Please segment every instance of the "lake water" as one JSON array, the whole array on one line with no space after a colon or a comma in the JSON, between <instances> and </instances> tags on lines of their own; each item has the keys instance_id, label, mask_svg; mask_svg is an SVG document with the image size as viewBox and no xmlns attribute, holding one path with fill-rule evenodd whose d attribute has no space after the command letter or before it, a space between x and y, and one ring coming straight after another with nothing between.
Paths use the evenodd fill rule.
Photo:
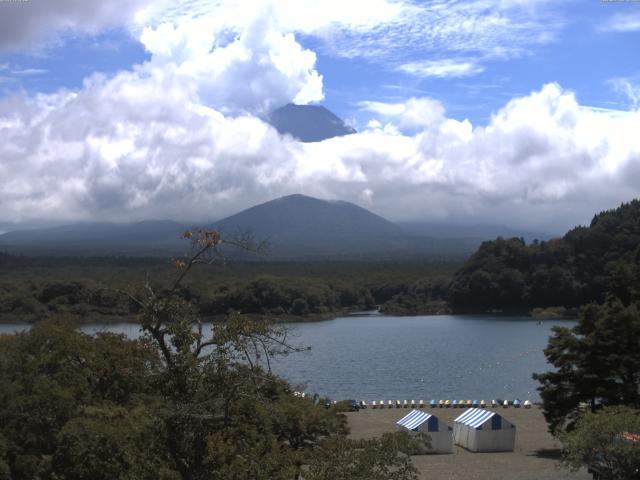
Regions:
<instances>
[{"instance_id":1,"label":"lake water","mask_svg":"<svg viewBox=\"0 0 640 480\"><path fill-rule=\"evenodd\" d=\"M458 315L395 317L372 314L342 317L327 321L287 324L293 335L293 344L312 347L309 351L293 354L275 361L274 370L295 384L303 384L307 393L316 392L334 399L349 398L370 400L391 399L484 399L503 398L538 399L537 384L531 377L532 372L543 372L550 368L542 351L546 346L552 325L573 326L576 322L560 320L538 322L528 317ZM135 337L140 333L136 324L116 324L112 325L89 325L82 328L89 333L107 329ZM15 325L0 325L0 332L10 333L28 327Z\"/></svg>"}]
</instances>

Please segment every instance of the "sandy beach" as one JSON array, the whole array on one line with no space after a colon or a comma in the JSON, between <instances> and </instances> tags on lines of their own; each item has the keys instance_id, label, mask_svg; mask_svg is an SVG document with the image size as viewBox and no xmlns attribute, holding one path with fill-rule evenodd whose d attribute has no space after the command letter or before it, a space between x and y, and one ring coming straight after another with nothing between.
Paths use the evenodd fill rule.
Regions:
<instances>
[{"instance_id":1,"label":"sandy beach","mask_svg":"<svg viewBox=\"0 0 640 480\"><path fill-rule=\"evenodd\" d=\"M541 410L535 406L530 409L500 408L495 410L517 428L515 448L514 452L495 453L473 453L454 445L454 454L447 454L414 456L413 462L420 472L420 479L439 480L487 480L491 479L536 480L556 479L586 480L592 477L583 469L575 473L561 466L559 461L561 444L547 432L547 427ZM408 413L409 409L367 409L347 414L353 438L369 438L397 430L395 422ZM452 427L454 418L463 413L464 409L427 409Z\"/></svg>"}]
</instances>

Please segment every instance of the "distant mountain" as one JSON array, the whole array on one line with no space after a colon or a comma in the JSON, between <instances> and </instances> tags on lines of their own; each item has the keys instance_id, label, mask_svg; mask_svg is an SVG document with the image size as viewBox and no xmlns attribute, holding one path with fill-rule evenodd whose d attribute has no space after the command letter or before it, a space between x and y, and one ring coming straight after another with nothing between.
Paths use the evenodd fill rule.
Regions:
<instances>
[{"instance_id":1,"label":"distant mountain","mask_svg":"<svg viewBox=\"0 0 640 480\"><path fill-rule=\"evenodd\" d=\"M418 257L445 259L462 259L468 257L483 241L501 236L508 237L521 237L526 233L499 227L461 227L433 224L405 223L398 225L350 202L322 200L298 194L279 198L247 209L204 227L221 230L226 237L249 231L255 239L269 242L269 258L297 260L308 259L404 259ZM167 220L155 220L128 224L108 223L82 223L57 227L12 231L0 236L0 252L46 255L70 255L173 256L185 253L189 246L180 236L186 228L198 228Z\"/></svg>"},{"instance_id":2,"label":"distant mountain","mask_svg":"<svg viewBox=\"0 0 640 480\"><path fill-rule=\"evenodd\" d=\"M281 134L288 134L304 142L316 142L335 137L357 133L354 129L346 125L340 118L324 107L321 106L288 104L270 113L269 121L276 129Z\"/></svg>"},{"instance_id":3,"label":"distant mountain","mask_svg":"<svg viewBox=\"0 0 640 480\"><path fill-rule=\"evenodd\" d=\"M80 254L85 255L159 255L172 253L184 248L184 241L179 237L185 226L177 222L166 220L151 220L141 222L124 224L104 222L96 222L80 223L50 228L11 231L0 236L0 249L25 253L68 255Z\"/></svg>"},{"instance_id":4,"label":"distant mountain","mask_svg":"<svg viewBox=\"0 0 640 480\"><path fill-rule=\"evenodd\" d=\"M249 230L256 238L268 241L271 255L280 258L305 258L322 256L339 257L343 256L356 257L368 256L374 254L401 254L419 251L426 241L421 242L408 235L395 224L365 209L348 202L322 200L297 194L276 199L250 208L217 222L211 226L227 235L232 235L237 232Z\"/></svg>"}]
</instances>

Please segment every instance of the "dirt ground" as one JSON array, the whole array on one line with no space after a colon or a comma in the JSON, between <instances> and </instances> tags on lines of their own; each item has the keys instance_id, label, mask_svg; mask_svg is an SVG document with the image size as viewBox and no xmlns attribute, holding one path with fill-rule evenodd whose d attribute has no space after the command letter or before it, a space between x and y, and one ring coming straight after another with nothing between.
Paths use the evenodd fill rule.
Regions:
<instances>
[{"instance_id":1,"label":"dirt ground","mask_svg":"<svg viewBox=\"0 0 640 480\"><path fill-rule=\"evenodd\" d=\"M547 426L540 409L534 406L530 409L518 408L496 409L497 413L516 426L516 440L514 452L488 453L473 453L455 445L453 454L422 455L413 457L413 462L420 472L420 479L439 480L483 480L487 479L522 480L586 480L592 478L584 469L574 473L560 465L560 443L547 432ZM385 432L392 432L397 430L395 422L408 413L410 409L374 409L368 408L357 412L347 413L352 437L357 439L378 436ZM427 409L448 425L453 426L453 419L466 410L460 409L443 408Z\"/></svg>"}]
</instances>

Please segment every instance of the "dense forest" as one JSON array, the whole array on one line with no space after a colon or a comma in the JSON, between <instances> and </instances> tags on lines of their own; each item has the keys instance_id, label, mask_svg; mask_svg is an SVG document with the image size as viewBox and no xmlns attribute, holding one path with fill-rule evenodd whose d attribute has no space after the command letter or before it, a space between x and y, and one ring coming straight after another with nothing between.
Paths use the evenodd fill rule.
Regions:
<instances>
[{"instance_id":1,"label":"dense forest","mask_svg":"<svg viewBox=\"0 0 640 480\"><path fill-rule=\"evenodd\" d=\"M637 265L640 261L640 201L635 200L612 210L595 215L589 227L580 226L569 231L564 237L548 241L535 241L528 245L521 239L499 239L492 241L484 242L476 253L455 274L449 288L448 296L451 305L455 310L484 308L519 309L554 306L577 307L592 302L602 303L608 291L623 299L630 297L628 287L634 275L638 275Z\"/></svg>"},{"instance_id":2,"label":"dense forest","mask_svg":"<svg viewBox=\"0 0 640 480\"><path fill-rule=\"evenodd\" d=\"M576 227L561 238L527 244L519 238L488 240L464 264L441 262L286 262L236 261L198 268L183 286L183 293L204 318L222 317L232 310L284 320L302 318L317 319L353 311L373 309L378 306L383 313L403 315L469 311L506 310L528 311L537 307L559 307L576 308L591 302L602 303L608 291L623 300L631 295L628 288L640 262L640 201L636 200L596 215L588 227ZM120 320L136 316L137 308L123 292L136 285L152 284L172 267L169 261L156 258L32 258L0 253L0 320L5 321L33 321L53 315L66 314L78 320L89 321Z\"/></svg>"},{"instance_id":3,"label":"dense forest","mask_svg":"<svg viewBox=\"0 0 640 480\"><path fill-rule=\"evenodd\" d=\"M210 318L222 317L232 310L248 314L264 315L281 320L305 318L316 319L353 311L369 310L380 306L384 312L401 314L446 311L446 288L459 263L401 262L336 262L330 263L308 262L233 262L202 266L194 271L183 286L183 293L203 317ZM124 318L134 319L139 308L122 292L141 288L147 281L152 285L171 270L171 261L157 259L101 258L33 258L0 253L0 319L5 322L33 321L62 314L79 321L120 321Z\"/></svg>"}]
</instances>

